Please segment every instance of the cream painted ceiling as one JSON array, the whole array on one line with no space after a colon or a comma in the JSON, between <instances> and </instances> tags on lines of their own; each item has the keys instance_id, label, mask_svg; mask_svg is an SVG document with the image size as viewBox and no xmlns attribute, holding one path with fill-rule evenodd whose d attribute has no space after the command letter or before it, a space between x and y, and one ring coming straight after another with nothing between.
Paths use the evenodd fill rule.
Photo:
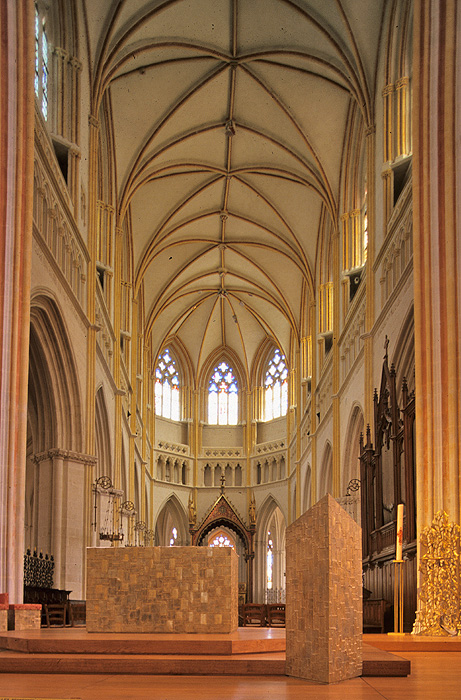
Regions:
<instances>
[{"instance_id":1,"label":"cream painted ceiling","mask_svg":"<svg viewBox=\"0 0 461 700\"><path fill-rule=\"evenodd\" d=\"M302 308L314 288L321 212L337 224L340 175L345 132L351 101L358 101L366 125L369 120L380 33L385 0L85 0L94 105L109 91L114 134L116 177L120 218L131 212L135 290L144 289L146 324L157 350L166 340L176 335L189 354L197 377L210 354L224 345L239 357L248 376L260 344L269 336L288 354L291 342L300 339Z\"/></svg>"}]
</instances>

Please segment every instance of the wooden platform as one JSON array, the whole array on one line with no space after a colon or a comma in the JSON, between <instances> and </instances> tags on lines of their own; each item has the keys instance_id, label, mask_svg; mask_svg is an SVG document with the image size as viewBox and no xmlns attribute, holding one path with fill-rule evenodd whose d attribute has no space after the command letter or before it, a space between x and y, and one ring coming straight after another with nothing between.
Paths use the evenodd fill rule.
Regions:
<instances>
[{"instance_id":1,"label":"wooden platform","mask_svg":"<svg viewBox=\"0 0 461 700\"><path fill-rule=\"evenodd\" d=\"M376 634L370 633L363 636L364 642L380 649L392 652L461 652L461 636L456 636L433 637L429 636L407 634L401 635Z\"/></svg>"},{"instance_id":2,"label":"wooden platform","mask_svg":"<svg viewBox=\"0 0 461 700\"><path fill-rule=\"evenodd\" d=\"M286 652L285 628L239 628L236 632L228 634L146 634L88 633L85 628L51 628L36 630L0 632L0 648L27 653L72 654L129 654L154 655L158 654L169 655L226 655L273 652Z\"/></svg>"},{"instance_id":3,"label":"wooden platform","mask_svg":"<svg viewBox=\"0 0 461 700\"><path fill-rule=\"evenodd\" d=\"M64 628L4 632L0 634L0 673L166 675L229 675L242 676L251 675L274 676L285 675L285 629L267 628L239 628L237 632L228 635L220 634L207 635L139 634L109 634L89 633L83 628ZM362 676L404 676L410 674L410 662L387 651L364 643Z\"/></svg>"}]
</instances>

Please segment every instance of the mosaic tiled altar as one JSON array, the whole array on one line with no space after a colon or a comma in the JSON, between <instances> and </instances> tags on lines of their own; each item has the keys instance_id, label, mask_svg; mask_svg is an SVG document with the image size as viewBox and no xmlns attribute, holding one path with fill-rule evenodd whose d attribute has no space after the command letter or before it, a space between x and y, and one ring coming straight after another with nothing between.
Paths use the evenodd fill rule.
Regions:
<instances>
[{"instance_id":1,"label":"mosaic tiled altar","mask_svg":"<svg viewBox=\"0 0 461 700\"><path fill-rule=\"evenodd\" d=\"M136 548L91 548L87 550L87 584L86 623L88 632L179 633L230 633L238 628L238 557L232 548L182 547L140 547Z\"/></svg>"},{"instance_id":2,"label":"mosaic tiled altar","mask_svg":"<svg viewBox=\"0 0 461 700\"><path fill-rule=\"evenodd\" d=\"M331 496L327 495L287 528L286 543L286 670L288 675L318 682L331 683L359 676L362 671L362 586L361 563L361 529Z\"/></svg>"}]
</instances>

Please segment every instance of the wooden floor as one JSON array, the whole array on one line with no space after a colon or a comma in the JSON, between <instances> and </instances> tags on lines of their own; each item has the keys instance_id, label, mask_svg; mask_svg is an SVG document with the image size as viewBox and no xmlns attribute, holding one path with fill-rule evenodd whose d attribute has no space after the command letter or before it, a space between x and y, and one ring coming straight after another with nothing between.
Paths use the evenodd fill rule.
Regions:
<instances>
[{"instance_id":1,"label":"wooden floor","mask_svg":"<svg viewBox=\"0 0 461 700\"><path fill-rule=\"evenodd\" d=\"M115 634L89 633L83 628L62 628L0 632L0 675L5 673L159 675L235 675L285 676L286 666L285 658L286 638L286 629L260 628L240 628L232 634ZM402 657L364 642L362 676L404 676L410 674L410 663Z\"/></svg>"},{"instance_id":2,"label":"wooden floor","mask_svg":"<svg viewBox=\"0 0 461 700\"><path fill-rule=\"evenodd\" d=\"M211 677L191 676L160 676L92 675L0 674L0 698L42 699L119 700L327 700L458 700L461 696L461 652L408 652L403 655L411 661L412 671L410 676L403 678L358 678L335 685L323 686L296 679L279 676L253 676L245 677L215 676Z\"/></svg>"},{"instance_id":3,"label":"wooden floor","mask_svg":"<svg viewBox=\"0 0 461 700\"><path fill-rule=\"evenodd\" d=\"M411 674L406 677L363 677L330 685L321 685L280 675L170 675L154 675L113 672L88 674L82 669L77 673L8 673L0 673L0 699L45 700L263 700L461 700L461 640L454 638L395 637L384 635L364 635L364 645L371 657L397 651L400 657L411 663ZM246 655L238 652L231 656L221 655L221 663L237 658L244 659ZM75 633L75 637L85 638L84 630ZM246 635L237 634L235 641L242 641ZM32 652L22 654L30 659L36 655ZM15 651L4 651L0 654L21 654ZM209 654L207 660L213 664L215 658ZM266 652L272 654L283 656L283 652ZM116 657L106 652L105 657L112 656L116 664ZM47 654L38 655L44 662ZM54 631L50 637L61 634ZM278 632L273 638L281 638ZM72 653L63 656L73 657Z\"/></svg>"}]
</instances>

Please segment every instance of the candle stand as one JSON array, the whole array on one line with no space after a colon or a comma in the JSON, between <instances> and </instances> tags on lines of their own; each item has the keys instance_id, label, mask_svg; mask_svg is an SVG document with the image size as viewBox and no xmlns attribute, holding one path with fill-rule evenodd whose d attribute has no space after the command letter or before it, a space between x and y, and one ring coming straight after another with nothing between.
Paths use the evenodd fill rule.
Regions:
<instances>
[{"instance_id":1,"label":"candle stand","mask_svg":"<svg viewBox=\"0 0 461 700\"><path fill-rule=\"evenodd\" d=\"M393 560L394 568L394 632L388 634L392 635L403 635L403 570L404 560L399 560Z\"/></svg>"}]
</instances>

